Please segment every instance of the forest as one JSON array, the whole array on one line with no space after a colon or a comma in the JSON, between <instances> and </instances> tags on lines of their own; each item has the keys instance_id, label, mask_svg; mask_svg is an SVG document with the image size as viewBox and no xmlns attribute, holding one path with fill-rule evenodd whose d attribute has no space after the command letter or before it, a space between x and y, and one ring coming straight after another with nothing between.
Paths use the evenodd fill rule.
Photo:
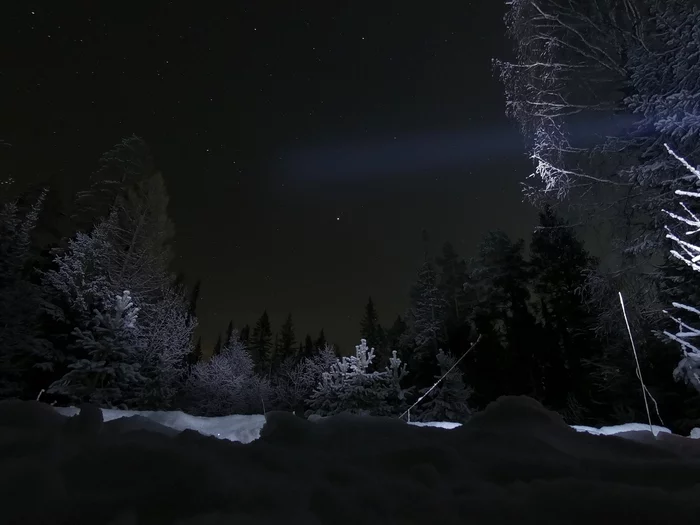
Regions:
<instances>
[{"instance_id":1,"label":"forest","mask_svg":"<svg viewBox=\"0 0 700 525\"><path fill-rule=\"evenodd\" d=\"M265 311L252 327L230 325L211 353L202 349L197 330L199 285L187 289L184 276L172 273L174 225L168 216L168 195L164 177L146 143L137 136L126 137L99 159L90 184L64 203L51 186L14 190L17 181L5 180L0 189L0 398L37 399L62 406L90 403L101 407L140 410L181 410L194 415L254 414L277 410L324 416L345 412L428 421L464 421L502 395L527 395L562 415L567 423L596 426L648 420L682 433L700 424L700 351L692 342L698 336L700 248L694 238L700 231L695 198L700 198L698 161L700 12L689 3L673 0L570 2L518 0L511 2L504 22L514 48L513 60L493 60L494 71L503 83L506 113L519 125L534 170L523 186L524 195L539 210L539 222L528 239L513 239L499 230L487 234L467 259L446 241L438 254L426 252L407 296L408 308L394 319L379 319L373 299L368 297L357 332L354 351L340 353L323 332L306 336L296 333L292 314L275 330ZM582 239L591 230L605 238L610 254L595 258Z\"/></svg>"}]
</instances>

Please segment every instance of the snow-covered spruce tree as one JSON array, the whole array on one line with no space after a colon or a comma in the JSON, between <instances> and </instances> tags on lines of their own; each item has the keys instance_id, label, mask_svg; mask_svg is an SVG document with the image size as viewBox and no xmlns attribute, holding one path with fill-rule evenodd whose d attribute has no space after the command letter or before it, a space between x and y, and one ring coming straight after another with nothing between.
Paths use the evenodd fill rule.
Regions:
<instances>
[{"instance_id":1,"label":"snow-covered spruce tree","mask_svg":"<svg viewBox=\"0 0 700 525\"><path fill-rule=\"evenodd\" d=\"M95 310L102 311L109 306L115 295L106 276L105 261L108 248L107 234L104 223L99 223L90 234L79 233L69 241L65 250L55 255L53 268L44 273L42 284L42 310L46 315L45 325L50 344L35 356L37 368L45 372L46 381L50 383L62 377L77 360L75 353L75 329L88 331Z\"/></svg>"},{"instance_id":2,"label":"snow-covered spruce tree","mask_svg":"<svg viewBox=\"0 0 700 525\"><path fill-rule=\"evenodd\" d=\"M185 387L186 408L194 414L205 416L219 416L237 414L262 413L270 396L269 383L254 373L254 362L244 343L240 341L238 332L234 330L230 339L223 347L221 353L212 357L206 361L202 361L193 366Z\"/></svg>"},{"instance_id":3,"label":"snow-covered spruce tree","mask_svg":"<svg viewBox=\"0 0 700 525\"><path fill-rule=\"evenodd\" d=\"M147 380L134 395L133 402L140 408L164 408L169 406L187 371L186 357L192 350L192 337L196 324L184 291L176 285L169 270L171 255L169 248L172 226L167 215L167 195L162 176L156 173L111 197L113 204L109 214L98 222L89 234L79 233L70 241L66 250L55 257L54 268L45 274L46 311L54 323L52 339L54 351L39 363L47 370L69 364L73 357L67 348L74 348L74 327L84 330L91 321L92 311L96 308L102 310L116 293L127 288L140 307L139 324L141 328L139 341L141 370Z\"/></svg>"},{"instance_id":4,"label":"snow-covered spruce tree","mask_svg":"<svg viewBox=\"0 0 700 525\"><path fill-rule=\"evenodd\" d=\"M41 301L40 288L31 278L31 235L36 226L39 214L47 192L43 191L35 203L25 213L20 210L16 201L9 202L0 208L0 398L17 397L27 394L27 374L33 369L34 354L45 350L45 342L37 337Z\"/></svg>"},{"instance_id":5,"label":"snow-covered spruce tree","mask_svg":"<svg viewBox=\"0 0 700 525\"><path fill-rule=\"evenodd\" d=\"M346 356L338 359L331 366L330 371L323 373L320 381L309 399L310 411L321 416L328 416L344 412L362 415L384 415L398 411L398 408L392 408L391 403L404 397L397 384L403 377L400 359L396 358L391 368L381 371L368 372L374 358L374 350L367 347L366 340L362 339L360 345L356 346L355 356Z\"/></svg>"},{"instance_id":6,"label":"snow-covered spruce tree","mask_svg":"<svg viewBox=\"0 0 700 525\"><path fill-rule=\"evenodd\" d=\"M442 421L465 422L471 417L471 411L468 402L473 390L465 385L462 371L455 367L427 396L420 404L413 409L412 414L416 414L416 419L420 421ZM452 367L455 363L455 359L450 352L445 353L441 348L436 356L441 372L435 376L436 381L442 378ZM431 387L421 390L421 395L425 394Z\"/></svg>"},{"instance_id":7,"label":"snow-covered spruce tree","mask_svg":"<svg viewBox=\"0 0 700 525\"><path fill-rule=\"evenodd\" d=\"M405 379L408 375L407 365L401 361L397 354L397 350L393 350L387 366L383 373L387 376L386 386L387 390L385 401L377 412L377 415L385 415L389 416L402 414L408 406L408 401L414 390L414 385L407 388L403 386Z\"/></svg>"},{"instance_id":8,"label":"snow-covered spruce tree","mask_svg":"<svg viewBox=\"0 0 700 525\"><path fill-rule=\"evenodd\" d=\"M676 380L682 380L700 392L700 349L694 340L700 337L700 329L694 327L686 321L687 316L700 316L700 310L697 305L689 305L682 302L673 302L674 312L670 314L670 318L678 325L677 332L664 331L665 335L670 339L680 344L682 357L673 373ZM700 272L700 245L696 242L692 242L692 238L700 232L700 219L697 212L692 210L685 202L679 201L679 212L663 210L669 217L675 220L676 224L672 226L666 225L666 238L672 242L671 256L685 264L694 272ZM692 166L684 159L678 156L674 151L667 147L669 153L677 159L693 176L693 180L686 190L678 189L674 193L679 197L685 197L693 199L700 199L700 169Z\"/></svg>"},{"instance_id":9,"label":"snow-covered spruce tree","mask_svg":"<svg viewBox=\"0 0 700 525\"><path fill-rule=\"evenodd\" d=\"M49 387L48 393L63 395L74 403L89 402L104 407L116 407L125 408L129 405L132 394L145 379L140 373L139 355L142 350L139 345L138 309L134 305L129 291L123 291L105 310L95 309L93 318L88 329L74 328L75 341L71 346L74 358L73 362L68 366L69 370L64 376Z\"/></svg>"}]
</instances>

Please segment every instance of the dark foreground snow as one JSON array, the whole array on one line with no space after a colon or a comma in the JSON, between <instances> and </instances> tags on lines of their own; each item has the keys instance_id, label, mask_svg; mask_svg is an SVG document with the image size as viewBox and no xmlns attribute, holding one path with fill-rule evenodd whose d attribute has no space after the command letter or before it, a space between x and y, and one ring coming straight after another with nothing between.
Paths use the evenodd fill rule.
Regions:
<instances>
[{"instance_id":1,"label":"dark foreground snow","mask_svg":"<svg viewBox=\"0 0 700 525\"><path fill-rule=\"evenodd\" d=\"M412 524L446 525L451 524L614 524L627 525L696 523L700 514L700 441L661 433L655 438L648 432L626 433L625 437L589 434L571 429L559 417L528 398L502 398L463 426L452 430L412 426L394 419L341 416L310 422L286 413L269 413L258 438L247 444L205 436L191 430L180 431L141 415L102 421L102 413L94 408L70 419L47 406L32 402L0 402L0 524L126 525L171 523L184 524Z\"/></svg>"}]
</instances>

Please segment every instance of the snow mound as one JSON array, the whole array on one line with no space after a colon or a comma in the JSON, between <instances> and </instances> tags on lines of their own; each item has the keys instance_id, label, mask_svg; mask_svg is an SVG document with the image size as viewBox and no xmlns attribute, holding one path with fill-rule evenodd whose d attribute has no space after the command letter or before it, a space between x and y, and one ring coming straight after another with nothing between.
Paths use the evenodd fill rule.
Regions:
<instances>
[{"instance_id":1,"label":"snow mound","mask_svg":"<svg viewBox=\"0 0 700 525\"><path fill-rule=\"evenodd\" d=\"M409 425L397 419L339 415L312 422L281 411L268 413L256 439L248 444L212 437L215 430L230 436L235 432L221 427L226 418L214 418L208 427L201 419L146 412L111 417L114 413L86 408L76 417L65 417L37 402L0 403L0 523L7 524L133 525L152 524L202 525L275 523L320 525L401 524L456 525L466 523L495 525L633 523L640 525L694 523L700 513L700 442L662 433L647 442L577 431L528 398L509 397L498 400L468 423L449 431L431 426ZM209 437L189 428L180 430L187 423L209 429ZM229 420L233 426L259 420L240 416Z\"/></svg>"},{"instance_id":2,"label":"snow mound","mask_svg":"<svg viewBox=\"0 0 700 525\"><path fill-rule=\"evenodd\" d=\"M691 430L690 437L692 439L700 439L700 428L695 428Z\"/></svg>"}]
</instances>

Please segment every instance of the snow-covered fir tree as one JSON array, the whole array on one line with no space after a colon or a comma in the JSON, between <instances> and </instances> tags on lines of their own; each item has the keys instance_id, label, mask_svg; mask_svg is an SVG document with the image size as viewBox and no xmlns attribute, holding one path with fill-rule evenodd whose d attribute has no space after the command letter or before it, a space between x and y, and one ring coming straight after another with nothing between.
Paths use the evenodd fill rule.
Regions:
<instances>
[{"instance_id":1,"label":"snow-covered fir tree","mask_svg":"<svg viewBox=\"0 0 700 525\"><path fill-rule=\"evenodd\" d=\"M354 356L345 356L336 360L331 366L330 370L322 374L321 380L312 393L309 402L312 412L319 415L327 416L345 412L363 415L385 415L397 410L391 406L392 401L403 401L403 392L399 390L398 383L405 374L405 368L401 368L401 361L396 357L391 367L381 371L368 371L374 359L374 349L367 346L366 340L362 339L360 344L355 347L356 351Z\"/></svg>"},{"instance_id":2,"label":"snow-covered fir tree","mask_svg":"<svg viewBox=\"0 0 700 525\"><path fill-rule=\"evenodd\" d=\"M253 360L244 343L240 341L238 330L234 330L228 342L223 346L220 354L212 356L209 360L200 362L193 366L185 388L185 393L187 409L196 415L209 416L219 416L237 414L262 413L270 397L270 388L268 382L255 374Z\"/></svg>"},{"instance_id":3,"label":"snow-covered fir tree","mask_svg":"<svg viewBox=\"0 0 700 525\"><path fill-rule=\"evenodd\" d=\"M449 371L455 363L455 359L451 354L440 349L436 357L441 371L434 379L439 380L445 376L439 383L412 412L419 421L444 421L465 422L472 415L468 402L473 390L465 385L462 371L457 367ZM427 394L431 387L421 390L421 395Z\"/></svg>"},{"instance_id":4,"label":"snow-covered fir tree","mask_svg":"<svg viewBox=\"0 0 700 525\"><path fill-rule=\"evenodd\" d=\"M71 361L68 367L69 371L49 387L48 392L64 396L75 403L90 402L105 407L127 407L133 394L145 379L140 373L139 356L141 352L138 319L138 308L134 305L129 291L125 291L103 310L95 308L93 318L88 328L83 329L76 327L74 331L75 341L71 346Z\"/></svg>"}]
</instances>

